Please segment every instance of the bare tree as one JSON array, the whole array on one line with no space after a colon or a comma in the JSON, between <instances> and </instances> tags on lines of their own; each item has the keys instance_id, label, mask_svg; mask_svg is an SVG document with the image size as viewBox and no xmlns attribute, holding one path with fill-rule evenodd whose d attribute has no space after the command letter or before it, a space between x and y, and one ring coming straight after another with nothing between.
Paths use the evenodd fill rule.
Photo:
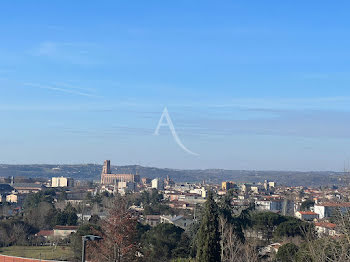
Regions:
<instances>
[{"instance_id":1,"label":"bare tree","mask_svg":"<svg viewBox=\"0 0 350 262\"><path fill-rule=\"evenodd\" d=\"M90 261L103 262L114 262L137 261L138 247L136 240L136 221L131 212L127 209L125 201L121 199L117 199L114 204L113 208L110 210L108 218L101 222L101 232L97 232L103 239L98 242L91 242L88 246L88 256Z\"/></svg>"},{"instance_id":2,"label":"bare tree","mask_svg":"<svg viewBox=\"0 0 350 262\"><path fill-rule=\"evenodd\" d=\"M234 226L227 221L222 215L219 219L220 224L221 240L220 245L221 243L221 262L258 262L259 258L257 250L255 246L249 243L242 243L242 240L236 235L234 230Z\"/></svg>"},{"instance_id":3,"label":"bare tree","mask_svg":"<svg viewBox=\"0 0 350 262\"><path fill-rule=\"evenodd\" d=\"M299 260L303 261L322 262L326 261L329 262L350 262L350 213L339 210L336 211L335 217L337 225L337 230L340 234L336 236L322 236L322 238L316 239L313 232L305 232L306 236L305 247L299 253Z\"/></svg>"}]
</instances>

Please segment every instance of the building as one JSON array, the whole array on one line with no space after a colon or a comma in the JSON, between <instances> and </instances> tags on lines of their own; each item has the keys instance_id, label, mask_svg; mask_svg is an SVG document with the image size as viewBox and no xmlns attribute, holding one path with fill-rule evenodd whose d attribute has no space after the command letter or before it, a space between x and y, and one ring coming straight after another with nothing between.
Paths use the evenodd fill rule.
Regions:
<instances>
[{"instance_id":1,"label":"building","mask_svg":"<svg viewBox=\"0 0 350 262\"><path fill-rule=\"evenodd\" d=\"M188 218L186 218L182 216L160 216L160 223L169 223L179 227L183 229L185 229L192 224L193 220Z\"/></svg>"},{"instance_id":2,"label":"building","mask_svg":"<svg viewBox=\"0 0 350 262\"><path fill-rule=\"evenodd\" d=\"M118 193L122 195L124 195L128 192L135 191L135 183L133 182L117 182L117 184L113 186L113 191L110 193L115 194L117 194ZM105 189L105 190L109 192L109 190Z\"/></svg>"},{"instance_id":3,"label":"building","mask_svg":"<svg viewBox=\"0 0 350 262\"><path fill-rule=\"evenodd\" d=\"M269 189L269 183L266 179L264 182L264 187L265 191L268 191Z\"/></svg>"},{"instance_id":4,"label":"building","mask_svg":"<svg viewBox=\"0 0 350 262\"><path fill-rule=\"evenodd\" d=\"M230 181L226 181L222 182L222 190L227 191L236 187L236 184L234 182Z\"/></svg>"},{"instance_id":5,"label":"building","mask_svg":"<svg viewBox=\"0 0 350 262\"><path fill-rule=\"evenodd\" d=\"M13 187L12 187L8 184L0 184L0 202L2 202L6 200L7 196L7 195L11 194L14 189Z\"/></svg>"},{"instance_id":6,"label":"building","mask_svg":"<svg viewBox=\"0 0 350 262\"><path fill-rule=\"evenodd\" d=\"M280 199L275 199L269 198L271 199L256 200L255 202L256 210L261 211L281 212L282 212L284 204L283 206L283 203L284 201Z\"/></svg>"},{"instance_id":7,"label":"building","mask_svg":"<svg viewBox=\"0 0 350 262\"><path fill-rule=\"evenodd\" d=\"M63 239L69 237L71 234L76 232L78 228L78 226L55 226L53 230L54 230L53 236L58 238L62 238Z\"/></svg>"},{"instance_id":8,"label":"building","mask_svg":"<svg viewBox=\"0 0 350 262\"><path fill-rule=\"evenodd\" d=\"M38 192L46 188L44 185L35 183L14 183L13 186L13 188L17 190L19 194L37 193Z\"/></svg>"},{"instance_id":9,"label":"building","mask_svg":"<svg viewBox=\"0 0 350 262\"><path fill-rule=\"evenodd\" d=\"M332 223L324 222L317 222L316 224L315 222L315 226L316 232L317 232L319 236L325 235L334 236L338 235L337 230L336 232L336 227L337 225Z\"/></svg>"},{"instance_id":10,"label":"building","mask_svg":"<svg viewBox=\"0 0 350 262\"><path fill-rule=\"evenodd\" d=\"M295 214L296 217L302 220L311 221L315 220L313 219L318 219L319 215L317 213L310 211L297 211Z\"/></svg>"},{"instance_id":11,"label":"building","mask_svg":"<svg viewBox=\"0 0 350 262\"><path fill-rule=\"evenodd\" d=\"M54 234L54 230L40 230L39 232L34 235L37 237L41 237L45 239L48 239L49 240L53 238Z\"/></svg>"},{"instance_id":12,"label":"building","mask_svg":"<svg viewBox=\"0 0 350 262\"><path fill-rule=\"evenodd\" d=\"M124 182L118 182L117 185L118 190L129 190L134 191L135 189L135 183L133 182L126 182L122 181Z\"/></svg>"},{"instance_id":13,"label":"building","mask_svg":"<svg viewBox=\"0 0 350 262\"><path fill-rule=\"evenodd\" d=\"M294 201L287 199L281 199L279 198L266 196L264 199L256 200L255 203L256 209L260 211L268 211L281 213L282 215L286 216L290 215L293 216L295 211L295 206Z\"/></svg>"},{"instance_id":14,"label":"building","mask_svg":"<svg viewBox=\"0 0 350 262\"><path fill-rule=\"evenodd\" d=\"M314 212L318 214L320 219L332 217L332 216L336 215L337 212L344 213L348 212L350 209L350 202L337 203L333 202L328 202L324 203L314 204Z\"/></svg>"},{"instance_id":15,"label":"building","mask_svg":"<svg viewBox=\"0 0 350 262\"><path fill-rule=\"evenodd\" d=\"M241 187L241 191L244 193L248 193L251 189L251 185L247 184L242 184Z\"/></svg>"},{"instance_id":16,"label":"building","mask_svg":"<svg viewBox=\"0 0 350 262\"><path fill-rule=\"evenodd\" d=\"M251 192L254 194L259 194L260 188L259 186L251 186Z\"/></svg>"},{"instance_id":17,"label":"building","mask_svg":"<svg viewBox=\"0 0 350 262\"><path fill-rule=\"evenodd\" d=\"M0 194L7 194L12 192L13 191L13 187L8 184L0 184Z\"/></svg>"},{"instance_id":18,"label":"building","mask_svg":"<svg viewBox=\"0 0 350 262\"><path fill-rule=\"evenodd\" d=\"M270 188L275 188L276 186L276 182L272 181L270 181L269 180L268 185Z\"/></svg>"},{"instance_id":19,"label":"building","mask_svg":"<svg viewBox=\"0 0 350 262\"><path fill-rule=\"evenodd\" d=\"M197 194L204 198L206 198L207 194L207 190L203 187L201 188L196 188L189 191L189 193Z\"/></svg>"},{"instance_id":20,"label":"building","mask_svg":"<svg viewBox=\"0 0 350 262\"><path fill-rule=\"evenodd\" d=\"M113 174L111 173L110 160L105 160L104 162L103 169L101 175L101 184L108 185L117 185L118 182L130 182L139 183L140 181L140 177L139 175L131 174Z\"/></svg>"},{"instance_id":21,"label":"building","mask_svg":"<svg viewBox=\"0 0 350 262\"><path fill-rule=\"evenodd\" d=\"M149 178L143 177L141 180L142 184L146 185L151 183L151 179Z\"/></svg>"},{"instance_id":22,"label":"building","mask_svg":"<svg viewBox=\"0 0 350 262\"><path fill-rule=\"evenodd\" d=\"M169 177L168 175L164 181L164 185L167 187L171 187L175 185L175 182L170 178Z\"/></svg>"},{"instance_id":23,"label":"building","mask_svg":"<svg viewBox=\"0 0 350 262\"><path fill-rule=\"evenodd\" d=\"M159 178L156 178L152 180L152 188L159 190L164 190L164 184L163 180Z\"/></svg>"},{"instance_id":24,"label":"building","mask_svg":"<svg viewBox=\"0 0 350 262\"><path fill-rule=\"evenodd\" d=\"M182 201L173 201L168 204L169 206L169 207L177 209L184 209L191 210L195 210L196 206L196 204L192 204Z\"/></svg>"},{"instance_id":25,"label":"building","mask_svg":"<svg viewBox=\"0 0 350 262\"><path fill-rule=\"evenodd\" d=\"M12 193L6 196L6 202L11 203L18 203L23 201L23 196L22 198L20 194L19 196L17 193ZM21 199L22 201L20 201Z\"/></svg>"},{"instance_id":26,"label":"building","mask_svg":"<svg viewBox=\"0 0 350 262\"><path fill-rule=\"evenodd\" d=\"M147 224L153 227L158 225L160 222L160 215L146 215L145 222Z\"/></svg>"},{"instance_id":27,"label":"building","mask_svg":"<svg viewBox=\"0 0 350 262\"><path fill-rule=\"evenodd\" d=\"M281 214L285 216L289 216L287 215L293 216L295 213L297 209L296 210L296 205L294 201L289 199L283 199L282 207L282 211Z\"/></svg>"},{"instance_id":28,"label":"building","mask_svg":"<svg viewBox=\"0 0 350 262\"><path fill-rule=\"evenodd\" d=\"M52 177L51 184L52 187L73 187L74 185L74 180L71 178L60 176L62 177Z\"/></svg>"}]
</instances>

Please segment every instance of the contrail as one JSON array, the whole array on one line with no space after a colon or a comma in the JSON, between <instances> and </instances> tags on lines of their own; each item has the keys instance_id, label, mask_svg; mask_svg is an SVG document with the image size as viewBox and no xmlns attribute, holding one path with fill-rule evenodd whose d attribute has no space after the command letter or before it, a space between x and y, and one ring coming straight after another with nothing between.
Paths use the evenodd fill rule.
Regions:
<instances>
[{"instance_id":1,"label":"contrail","mask_svg":"<svg viewBox=\"0 0 350 262\"><path fill-rule=\"evenodd\" d=\"M45 89L62 92L65 93L73 94L81 96L92 97L98 97L92 94L82 92L74 90L63 88L56 87L44 85L35 84L29 83L25 83L24 85L38 88Z\"/></svg>"}]
</instances>

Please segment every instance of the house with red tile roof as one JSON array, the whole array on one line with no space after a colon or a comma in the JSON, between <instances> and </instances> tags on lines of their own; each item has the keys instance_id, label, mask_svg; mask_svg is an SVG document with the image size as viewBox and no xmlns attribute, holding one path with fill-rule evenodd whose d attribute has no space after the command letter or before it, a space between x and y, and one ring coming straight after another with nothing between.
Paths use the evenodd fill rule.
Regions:
<instances>
[{"instance_id":1,"label":"house with red tile roof","mask_svg":"<svg viewBox=\"0 0 350 262\"><path fill-rule=\"evenodd\" d=\"M337 225L333 223L325 222L316 222L315 225L316 232L320 235L319 236L325 235L334 236L339 235L336 229Z\"/></svg>"},{"instance_id":2,"label":"house with red tile roof","mask_svg":"<svg viewBox=\"0 0 350 262\"><path fill-rule=\"evenodd\" d=\"M312 221L312 220L320 218L318 217L320 216L316 213L311 211L297 211L295 214L296 217L302 220L308 221Z\"/></svg>"}]
</instances>

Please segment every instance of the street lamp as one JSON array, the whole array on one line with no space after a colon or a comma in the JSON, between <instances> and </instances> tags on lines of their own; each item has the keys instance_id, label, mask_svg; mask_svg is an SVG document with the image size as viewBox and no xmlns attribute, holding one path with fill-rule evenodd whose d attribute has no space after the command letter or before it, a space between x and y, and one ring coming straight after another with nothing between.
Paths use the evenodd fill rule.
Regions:
<instances>
[{"instance_id":1,"label":"street lamp","mask_svg":"<svg viewBox=\"0 0 350 262\"><path fill-rule=\"evenodd\" d=\"M84 235L86 236L82 236L82 262L85 262L86 252L86 242L89 241L97 241L102 239L101 237L93 235Z\"/></svg>"}]
</instances>

